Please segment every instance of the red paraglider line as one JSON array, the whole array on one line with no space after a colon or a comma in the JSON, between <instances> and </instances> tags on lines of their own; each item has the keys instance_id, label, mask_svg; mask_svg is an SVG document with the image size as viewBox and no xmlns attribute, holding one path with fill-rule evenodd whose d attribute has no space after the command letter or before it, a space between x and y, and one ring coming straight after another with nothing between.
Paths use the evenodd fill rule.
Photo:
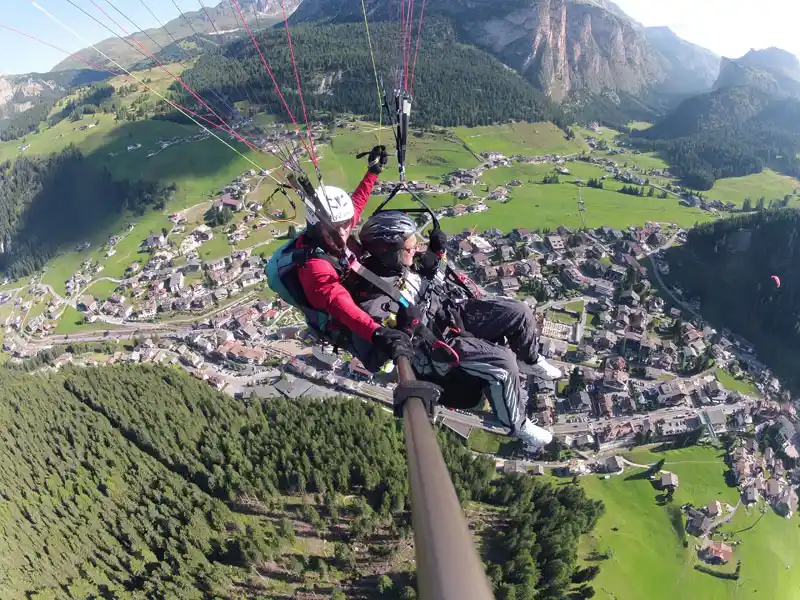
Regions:
<instances>
[{"instance_id":1,"label":"red paraglider line","mask_svg":"<svg viewBox=\"0 0 800 600\"><path fill-rule=\"evenodd\" d=\"M406 48L404 48L405 56L405 79L404 88L407 92L409 88L411 61L411 54L413 38L413 22L414 0L409 0L409 8L407 16L407 20L408 20L406 28L407 32L406 39Z\"/></svg>"},{"instance_id":2,"label":"red paraglider line","mask_svg":"<svg viewBox=\"0 0 800 600\"><path fill-rule=\"evenodd\" d=\"M405 0L401 0L401 14L400 18L401 30L401 47L402 55L401 76L400 80L405 88L406 83L406 79L405 75L407 71L406 66L406 38L407 34L406 25L406 19Z\"/></svg>"},{"instance_id":3,"label":"red paraglider line","mask_svg":"<svg viewBox=\"0 0 800 600\"><path fill-rule=\"evenodd\" d=\"M426 0L423 0L420 17L419 18L416 46L413 60L410 90L410 93L413 97L413 91L415 79L416 69L420 46L421 38L421 34L426 4Z\"/></svg>"},{"instance_id":4,"label":"red paraglider line","mask_svg":"<svg viewBox=\"0 0 800 600\"><path fill-rule=\"evenodd\" d=\"M57 50L86 64L95 67L115 76L126 76L136 81L136 78L128 73L116 73L102 66L82 58L36 37L14 28L0 23L0 28L5 29ZM176 102L164 98L164 101L175 108L191 115L198 119L204 121L209 125L225 133L229 133L228 129L209 119ZM156 91L145 83L139 82L148 90L158 95ZM254 166L258 166L255 162L250 161ZM254 151L259 148L253 147ZM275 156L280 160L281 157ZM247 144L247 140L243 141Z\"/></svg>"},{"instance_id":5,"label":"red paraglider line","mask_svg":"<svg viewBox=\"0 0 800 600\"><path fill-rule=\"evenodd\" d=\"M304 136L303 136L298 123L285 98L266 59L251 29L247 23L238 0L232 0L251 39L260 57L262 62L270 77L277 93L283 104L303 144L308 152L315 166L318 166L317 158L312 149L308 145Z\"/></svg>"},{"instance_id":6,"label":"red paraglider line","mask_svg":"<svg viewBox=\"0 0 800 600\"><path fill-rule=\"evenodd\" d=\"M110 15L94 0L89 0L92 5L121 30L124 34L128 36L140 47L142 52L159 66L162 70L176 81L194 97L199 101L201 105L211 112L224 125L228 127L233 135L239 137L221 116L208 105L196 91L179 77L173 74L151 53L147 49L135 36L131 34ZM110 0L106 0L110 6L114 7ZM244 142L250 144L243 138L239 138ZM71 0L68 1L72 4Z\"/></svg>"},{"instance_id":7,"label":"red paraglider line","mask_svg":"<svg viewBox=\"0 0 800 600\"><path fill-rule=\"evenodd\" d=\"M308 137L312 151L314 148L314 143L304 100L301 83L294 52L291 34L288 22L288 18L285 5L285 0L281 0L285 28L287 36L291 59L295 76L298 91L300 99ZM315 154L312 153L311 157L315 166L318 166Z\"/></svg>"},{"instance_id":8,"label":"red paraglider line","mask_svg":"<svg viewBox=\"0 0 800 600\"><path fill-rule=\"evenodd\" d=\"M144 54L148 56L165 72L190 92L199 101L201 105L212 113L224 126L223 130L230 134L243 143L251 150L258 152L260 149L239 134L221 117L190 87L177 77L167 70L161 62L150 53L142 45L134 36L129 34L124 27L120 25L101 7L93 0L89 0L92 4L144 50ZM68 3L99 24L118 38L131 45L121 36L71 0L67 0Z\"/></svg>"}]
</instances>

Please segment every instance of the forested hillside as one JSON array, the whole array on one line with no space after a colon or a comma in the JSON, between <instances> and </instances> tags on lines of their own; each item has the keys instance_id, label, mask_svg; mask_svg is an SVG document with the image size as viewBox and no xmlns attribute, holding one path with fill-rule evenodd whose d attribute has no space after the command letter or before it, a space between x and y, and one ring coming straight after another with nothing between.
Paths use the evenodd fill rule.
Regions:
<instances>
[{"instance_id":1,"label":"forested hillside","mask_svg":"<svg viewBox=\"0 0 800 600\"><path fill-rule=\"evenodd\" d=\"M76 400L59 381L5 371L0 376L0 580L0 597L4 600L40 600L101 598L230 598L233 581L246 581L250 561L256 556L274 556L279 540L269 525L231 513L223 503L210 497L128 442L105 419Z\"/></svg>"},{"instance_id":2,"label":"forested hillside","mask_svg":"<svg viewBox=\"0 0 800 600\"><path fill-rule=\"evenodd\" d=\"M514 119L533 121L549 120L566 128L566 120L561 110L511 70L483 51L457 43L454 31L445 20L428 19L424 28L413 89L415 99L413 121L416 125L482 125ZM376 121L379 117L375 80L363 23L325 26L295 26L292 35L308 108L317 117L333 113L352 112ZM223 51L202 56L194 69L184 72L185 81L200 91L209 86L236 100L253 100L267 107L267 111L286 119L287 115L257 53L249 39L227 45ZM284 30L274 29L256 34L295 116L303 115L299 97L294 88L290 54ZM376 24L371 29L379 73L383 75L387 89L391 93L394 70L399 63L400 46L395 25ZM184 92L174 85L172 90Z\"/></svg>"},{"instance_id":3,"label":"forested hillside","mask_svg":"<svg viewBox=\"0 0 800 600\"><path fill-rule=\"evenodd\" d=\"M669 249L667 257L672 268L671 280L701 300L702 312L718 327L727 327L747 338L756 345L759 357L797 390L800 385L800 374L797 370L797 357L800 350L800 242L800 211L788 210L766 211L702 224L690 230L686 245ZM779 289L771 278L775 274L783 282Z\"/></svg>"},{"instance_id":4,"label":"forested hillside","mask_svg":"<svg viewBox=\"0 0 800 600\"><path fill-rule=\"evenodd\" d=\"M107 170L99 169L88 161L76 147L70 146L60 153L44 158L19 158L12 165L9 160L0 167L0 269L10 278L18 278L41 268L56 252L61 245L83 241L111 218L129 210L141 215L149 207L163 208L172 190L149 182L115 180Z\"/></svg>"},{"instance_id":5,"label":"forested hillside","mask_svg":"<svg viewBox=\"0 0 800 600\"><path fill-rule=\"evenodd\" d=\"M633 143L640 148L660 152L670 164L671 169L689 187L700 190L710 189L716 179L757 173L767 166L796 177L800 172L800 162L797 158L800 147L800 101L773 98L753 88L733 87L719 90L686 100L671 114L648 130L634 133L632 139Z\"/></svg>"},{"instance_id":6,"label":"forested hillside","mask_svg":"<svg viewBox=\"0 0 800 600\"><path fill-rule=\"evenodd\" d=\"M223 396L179 370L167 368L115 367L68 371L47 376L0 371L0 599L160 599L289 597L304 587L311 594L357 597L414 598L413 581L402 571L377 578L371 564L391 565L410 532L407 479L400 423L382 409L353 400L274 399L243 402ZM579 535L590 530L603 508L574 486L559 487L494 477L494 462L473 456L460 442L441 436L442 450L460 496L512 508L507 527L504 518L485 550L500 597L563 598L578 586L577 545ZM301 538L326 540L329 550L310 554Z\"/></svg>"}]
</instances>

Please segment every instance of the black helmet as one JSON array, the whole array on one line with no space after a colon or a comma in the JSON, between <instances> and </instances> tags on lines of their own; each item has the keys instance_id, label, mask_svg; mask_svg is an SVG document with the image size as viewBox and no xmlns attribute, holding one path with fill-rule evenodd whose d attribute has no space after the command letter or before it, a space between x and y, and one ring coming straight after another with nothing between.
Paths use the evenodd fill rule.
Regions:
<instances>
[{"instance_id":1,"label":"black helmet","mask_svg":"<svg viewBox=\"0 0 800 600\"><path fill-rule=\"evenodd\" d=\"M388 267L396 268L401 265L400 254L406 240L416 233L417 226L414 220L408 215L400 211L385 211L376 214L369 218L359 233L359 239L364 250Z\"/></svg>"}]
</instances>

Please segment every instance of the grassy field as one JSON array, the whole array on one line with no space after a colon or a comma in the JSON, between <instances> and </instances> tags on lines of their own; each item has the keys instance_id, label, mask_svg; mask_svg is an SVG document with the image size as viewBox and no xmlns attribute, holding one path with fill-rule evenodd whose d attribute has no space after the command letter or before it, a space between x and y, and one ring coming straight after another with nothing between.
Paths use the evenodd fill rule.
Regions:
<instances>
[{"instance_id":1,"label":"grassy field","mask_svg":"<svg viewBox=\"0 0 800 600\"><path fill-rule=\"evenodd\" d=\"M578 300L578 301L570 303L564 306L567 310L571 310L579 313L584 312L585 304L583 300Z\"/></svg>"},{"instance_id":2,"label":"grassy field","mask_svg":"<svg viewBox=\"0 0 800 600\"><path fill-rule=\"evenodd\" d=\"M213 139L178 144L147 158L148 152L158 150L158 140L195 135L199 128L162 121L114 122L112 115L92 115L77 123L65 122L27 137L28 154L48 153L73 142L87 154L89 160L107 167L115 176L147 179L177 186L177 191L163 213L151 212L142 217L124 215L94 236L92 250L80 253L65 247L65 254L52 261L43 280L63 295L65 281L87 257L101 262L105 270L99 275L120 279L131 262L147 259L137 251L146 234L168 226L167 215L215 197L225 185L255 165L263 167L275 166L277 160L264 154L255 155L229 139L225 140L244 154L236 155ZM471 152L496 151L511 154L573 153L586 149L584 134L612 138L618 133L604 127L599 134L579 131L574 140L566 140L563 132L551 124L515 124L459 129L448 132L412 134L409 140L407 167L409 178L437 182L455 169L473 167L480 163ZM582 225L577 208L578 191L572 180L603 176L602 168L582 163L569 163L571 176L563 176L561 185L541 185L541 178L553 168L549 165L521 165L488 171L474 191L480 196L493 187L519 178L523 185L513 189L509 203L491 203L489 212L442 220L446 230L455 231L474 227L508 229L509 223L534 229ZM583 216L588 227L607 225L619 228L648 221L675 222L685 227L712 218L709 213L680 206L676 199L640 198L615 193L620 184L607 180L605 190L582 189L586 209ZM391 132L369 123L354 123L355 129L337 128L330 143L319 147L325 182L353 190L365 173L365 161L355 156L379 141L391 144ZM136 222L136 229L117 246L115 256L106 260L100 249L107 236L120 233L126 222ZM213 240L199 248L203 259L220 258L232 250L218 230ZM646 154L623 154L613 159L647 168L666 166L659 158ZM269 232L262 229L236 245L237 249L262 244L262 249L277 246ZM0 144L0 159L18 157L19 142ZM434 208L453 205L456 201L450 193L427 198ZM270 181L264 181L254 199L265 200L275 188ZM291 211L283 196L277 195L270 208ZM369 215L384 198L372 196L364 214ZM395 166L391 162L384 178L396 179ZM132 144L142 144L141 150L128 152L126 148ZM80 126L96 122L97 127L80 132ZM759 177L773 177L786 184L780 176L767 172ZM154 84L168 83L151 72ZM305 215L301 205L297 219L302 223ZM289 225L281 224L277 228L283 233ZM400 197L397 205L411 200Z\"/></svg>"},{"instance_id":3,"label":"grassy field","mask_svg":"<svg viewBox=\"0 0 800 600\"><path fill-rule=\"evenodd\" d=\"M551 123L514 123L502 125L468 128L456 128L454 133L473 151L477 153L486 152L500 152L507 155L518 154L569 154L579 152L586 148L582 138L578 137L572 140L567 140L564 132Z\"/></svg>"},{"instance_id":4,"label":"grassy field","mask_svg":"<svg viewBox=\"0 0 800 600\"><path fill-rule=\"evenodd\" d=\"M458 139L448 135L437 133L426 133L421 137L417 134L410 134L407 152L407 175L409 179L439 182L445 174L460 168L472 168L479 164L477 159L463 147L463 143ZM377 127L372 124L358 124L358 130L354 131L341 129L337 130L330 146L323 148L321 165L325 174L326 182L336 185L345 185L349 188L355 187L364 175L366 165L363 159L356 159L356 154L368 150L378 142ZM385 177L389 179L397 179L396 164L391 157ZM391 145L391 132L385 129L381 134L381 143Z\"/></svg>"},{"instance_id":5,"label":"grassy field","mask_svg":"<svg viewBox=\"0 0 800 600\"><path fill-rule=\"evenodd\" d=\"M548 311L546 317L549 321L561 323L569 325L574 325L578 323L578 319L569 314L557 311L552 310Z\"/></svg>"},{"instance_id":6,"label":"grassy field","mask_svg":"<svg viewBox=\"0 0 800 600\"><path fill-rule=\"evenodd\" d=\"M577 128L577 130L583 138L593 137L597 140L603 140L609 143L613 143L620 134L618 131L607 127L599 127L598 131L594 131L586 128Z\"/></svg>"},{"instance_id":7,"label":"grassy field","mask_svg":"<svg viewBox=\"0 0 800 600\"><path fill-rule=\"evenodd\" d=\"M577 189L574 185L561 183L557 185L531 184L514 191L512 200L506 203L492 202L487 212L442 220L442 226L446 231L457 232L474 226L481 230L497 227L506 231L512 223L517 227L554 229L559 226L581 227L581 218L577 209ZM673 222L685 227L711 219L711 215L704 211L680 206L677 199L642 198L624 195L613 191L584 188L581 195L585 205L584 219L587 227L595 228L604 225L621 228L634 224L643 224L648 221Z\"/></svg>"},{"instance_id":8,"label":"grassy field","mask_svg":"<svg viewBox=\"0 0 800 600\"><path fill-rule=\"evenodd\" d=\"M667 163L657 155L653 153L643 153L635 154L631 152L610 157L618 164L623 165L627 163L629 165L635 165L643 169L667 169L668 167Z\"/></svg>"},{"instance_id":9,"label":"grassy field","mask_svg":"<svg viewBox=\"0 0 800 600\"><path fill-rule=\"evenodd\" d=\"M201 245L198 250L201 258L204 260L215 260L221 258L230 254L232 248L228 243L226 235L217 234L210 240Z\"/></svg>"},{"instance_id":10,"label":"grassy field","mask_svg":"<svg viewBox=\"0 0 800 600\"><path fill-rule=\"evenodd\" d=\"M68 306L59 321L54 333L57 335L69 335L79 333L117 329L117 326L98 321L92 324L84 323L83 314L73 307Z\"/></svg>"},{"instance_id":11,"label":"grassy field","mask_svg":"<svg viewBox=\"0 0 800 600\"><path fill-rule=\"evenodd\" d=\"M716 371L717 378L723 387L730 391L737 391L741 393L757 397L761 395L757 387L748 379L737 379L735 378L723 368L718 368Z\"/></svg>"},{"instance_id":12,"label":"grassy field","mask_svg":"<svg viewBox=\"0 0 800 600\"><path fill-rule=\"evenodd\" d=\"M627 469L624 475L604 480L595 476L582 478L581 484L590 496L604 500L606 511L594 533L584 541L581 554L612 549L613 557L598 563L602 570L593 585L597 591L596 598L621 600L626 599L671 600L682 597L709 600L729 600L735 598L754 600L788 600L795 597L800 581L800 571L788 568L800 554L800 531L795 523L788 523L770 510L752 530L739 534L742 544L736 547L735 557L742 560L741 578L738 582L718 579L693 569L696 562L694 547L695 539L689 536L689 548L683 548L683 535L672 524L666 506L660 506L656 498L660 494L647 479L631 478L641 470ZM738 500L737 490L726 486L723 474L726 469L719 450L705 446L661 453L638 451L628 457L642 463L666 459L665 469L677 474L681 480L672 505L678 507L687 501L700 506L716 500L734 505ZM757 517L740 509L727 531L736 531L754 523Z\"/></svg>"},{"instance_id":13,"label":"grassy field","mask_svg":"<svg viewBox=\"0 0 800 600\"><path fill-rule=\"evenodd\" d=\"M718 199L724 202L730 201L741 206L745 198L750 198L754 208L759 198L764 196L768 205L770 200L783 199L785 195L792 194L795 189L800 189L800 182L794 178L777 173L766 168L763 172L742 177L719 179L707 194L710 199Z\"/></svg>"},{"instance_id":14,"label":"grassy field","mask_svg":"<svg viewBox=\"0 0 800 600\"><path fill-rule=\"evenodd\" d=\"M504 455L509 455L513 449L518 447L518 443L515 439L504 436L497 435L480 429L474 429L471 433L468 442L470 449L474 451L483 453L503 456Z\"/></svg>"},{"instance_id":15,"label":"grassy field","mask_svg":"<svg viewBox=\"0 0 800 600\"><path fill-rule=\"evenodd\" d=\"M106 280L93 282L85 291L85 294L91 295L101 300L105 300L113 294L116 289L118 284L112 281Z\"/></svg>"},{"instance_id":16,"label":"grassy field","mask_svg":"<svg viewBox=\"0 0 800 600\"><path fill-rule=\"evenodd\" d=\"M634 121L627 124L628 128L632 130L645 130L650 128L653 124L649 122L643 121Z\"/></svg>"}]
</instances>

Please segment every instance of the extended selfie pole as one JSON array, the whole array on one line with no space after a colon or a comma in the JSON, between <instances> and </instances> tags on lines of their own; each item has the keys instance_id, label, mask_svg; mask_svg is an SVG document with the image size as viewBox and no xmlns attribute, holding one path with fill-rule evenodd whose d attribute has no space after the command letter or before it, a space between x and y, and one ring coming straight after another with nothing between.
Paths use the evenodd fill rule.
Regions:
<instances>
[{"instance_id":1,"label":"extended selfie pole","mask_svg":"<svg viewBox=\"0 0 800 600\"><path fill-rule=\"evenodd\" d=\"M482 564L479 558L461 506L437 442L427 408L421 398L410 397L404 403L402 408L411 495L412 519L415 541L418 592L421 600L492 600L493 595ZM401 384L413 384L416 380L409 359L402 357L396 361Z\"/></svg>"}]
</instances>

